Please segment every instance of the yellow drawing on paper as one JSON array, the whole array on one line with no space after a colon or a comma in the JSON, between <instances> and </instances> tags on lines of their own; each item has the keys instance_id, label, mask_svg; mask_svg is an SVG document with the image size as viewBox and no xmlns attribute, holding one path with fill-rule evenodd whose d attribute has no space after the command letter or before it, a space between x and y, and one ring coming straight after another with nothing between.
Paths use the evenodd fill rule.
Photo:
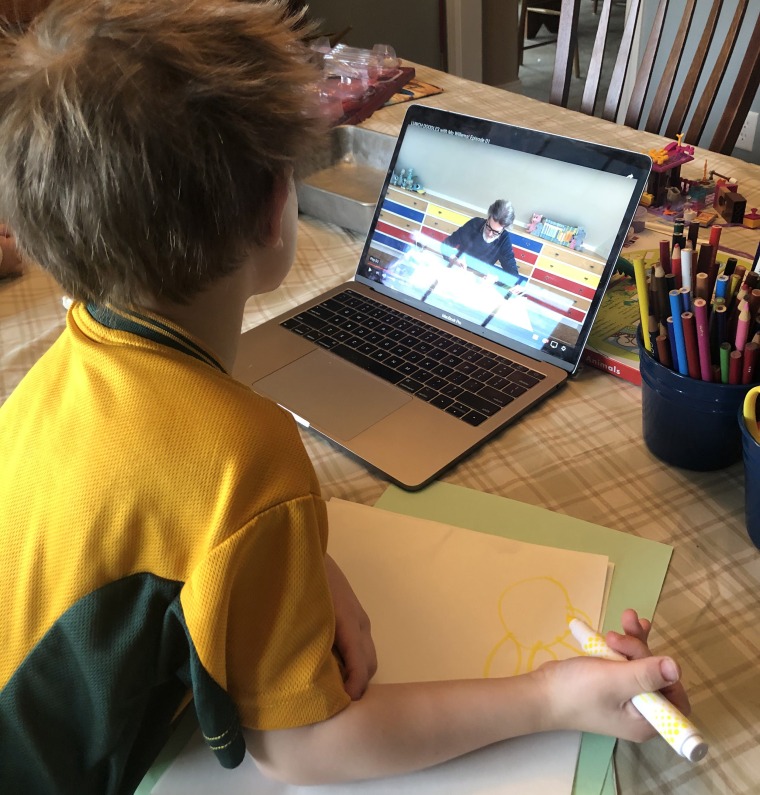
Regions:
<instances>
[{"instance_id":1,"label":"yellow drawing on paper","mask_svg":"<svg viewBox=\"0 0 760 795\"><path fill-rule=\"evenodd\" d=\"M592 623L586 614L572 605L568 591L562 583L552 577L533 577L513 583L502 592L499 598L498 612L504 634L486 658L484 677L508 676L531 671L547 660L558 660L563 649L568 649L578 653L567 625L572 618L579 618L588 624ZM541 612L542 619L540 624L546 626L545 636L536 640L534 616L537 610ZM549 618L556 616L556 622Z\"/></svg>"}]
</instances>

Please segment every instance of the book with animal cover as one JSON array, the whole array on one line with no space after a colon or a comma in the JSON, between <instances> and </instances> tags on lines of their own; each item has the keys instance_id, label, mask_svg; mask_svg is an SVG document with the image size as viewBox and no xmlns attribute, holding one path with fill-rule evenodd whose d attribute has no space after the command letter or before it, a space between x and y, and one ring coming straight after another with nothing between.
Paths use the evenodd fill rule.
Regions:
<instances>
[{"instance_id":1,"label":"book with animal cover","mask_svg":"<svg viewBox=\"0 0 760 795\"><path fill-rule=\"evenodd\" d=\"M641 385L641 377L639 369L639 356L636 338L640 317L636 287L634 280L621 274L615 274L607 288L601 306L590 333L583 356L584 361L591 366L637 385Z\"/></svg>"},{"instance_id":2,"label":"book with animal cover","mask_svg":"<svg viewBox=\"0 0 760 795\"><path fill-rule=\"evenodd\" d=\"M583 357L584 361L591 366L640 386L639 356L636 335L640 320L637 291L632 273L628 275L632 260L638 257L643 257L647 271L658 262L659 253L655 250L626 251L625 258L619 261L624 264L610 281L588 339ZM738 252L718 251L717 258L721 271L730 255L746 268L752 268L752 260L743 256Z\"/></svg>"}]
</instances>

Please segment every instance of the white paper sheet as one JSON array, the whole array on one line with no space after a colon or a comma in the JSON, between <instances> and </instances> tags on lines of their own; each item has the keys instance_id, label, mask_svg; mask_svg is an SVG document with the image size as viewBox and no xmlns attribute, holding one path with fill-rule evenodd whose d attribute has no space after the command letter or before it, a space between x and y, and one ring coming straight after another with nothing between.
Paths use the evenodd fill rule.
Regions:
<instances>
[{"instance_id":1,"label":"white paper sheet","mask_svg":"<svg viewBox=\"0 0 760 795\"><path fill-rule=\"evenodd\" d=\"M379 660L376 683L509 675L528 671L549 659L561 659L578 654L567 628L568 619L576 615L596 627L602 612L608 557L532 545L332 499L329 504L330 528L329 552L342 567L371 618ZM397 795L401 793L463 795L559 795L571 792L581 734L567 732L538 735L507 741L417 774L333 787L290 787L261 777L250 757L234 772L221 769L196 735L154 788L155 795L233 795L255 793L270 795Z\"/></svg>"}]
</instances>

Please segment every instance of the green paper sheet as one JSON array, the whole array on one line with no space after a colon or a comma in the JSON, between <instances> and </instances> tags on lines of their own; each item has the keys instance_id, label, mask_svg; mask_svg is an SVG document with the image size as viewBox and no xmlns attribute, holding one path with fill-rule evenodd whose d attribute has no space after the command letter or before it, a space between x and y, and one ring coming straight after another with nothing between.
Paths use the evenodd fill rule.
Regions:
<instances>
[{"instance_id":1,"label":"green paper sheet","mask_svg":"<svg viewBox=\"0 0 760 795\"><path fill-rule=\"evenodd\" d=\"M618 789L612 761L608 768L601 794L602 795L618 795Z\"/></svg>"},{"instance_id":2,"label":"green paper sheet","mask_svg":"<svg viewBox=\"0 0 760 795\"><path fill-rule=\"evenodd\" d=\"M412 493L390 486L376 503L375 507L532 543L606 555L615 566L603 630L619 629L619 619L623 610L630 607L644 617L653 617L672 553L668 546L516 501L450 484L436 482L422 491ZM610 775L615 739L594 735L583 735L573 791L575 795L606 795L615 791L613 779Z\"/></svg>"}]
</instances>

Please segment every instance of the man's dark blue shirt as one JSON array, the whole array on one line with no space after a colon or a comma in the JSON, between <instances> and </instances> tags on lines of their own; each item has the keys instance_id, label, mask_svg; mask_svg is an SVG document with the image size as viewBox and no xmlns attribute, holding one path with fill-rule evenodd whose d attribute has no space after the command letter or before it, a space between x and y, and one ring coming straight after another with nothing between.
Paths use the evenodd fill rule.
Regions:
<instances>
[{"instance_id":1,"label":"man's dark blue shirt","mask_svg":"<svg viewBox=\"0 0 760 795\"><path fill-rule=\"evenodd\" d=\"M484 220L480 218L472 218L442 242L442 250L447 257L455 256L477 269L477 262L493 265L498 264L505 271L516 277L519 273L509 234L506 230L491 242L486 241L483 236Z\"/></svg>"}]
</instances>

